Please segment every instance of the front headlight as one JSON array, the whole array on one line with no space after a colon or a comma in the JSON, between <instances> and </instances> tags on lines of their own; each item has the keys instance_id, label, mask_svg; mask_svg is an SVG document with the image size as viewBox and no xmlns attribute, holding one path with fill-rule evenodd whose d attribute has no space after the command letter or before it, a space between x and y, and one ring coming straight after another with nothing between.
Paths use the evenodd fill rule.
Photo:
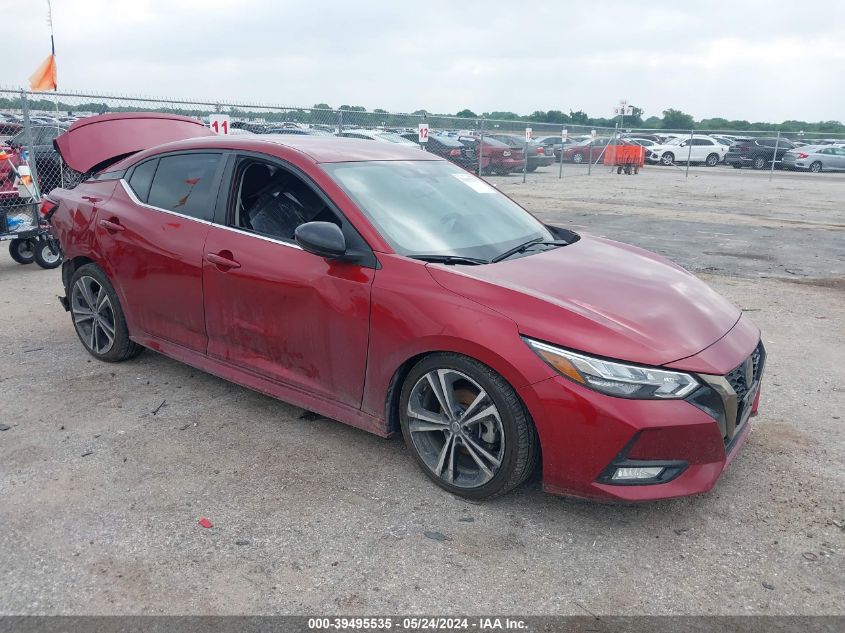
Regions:
<instances>
[{"instance_id":1,"label":"front headlight","mask_svg":"<svg viewBox=\"0 0 845 633\"><path fill-rule=\"evenodd\" d=\"M525 342L548 364L562 375L582 385L611 396L635 399L678 399L683 398L695 390L700 384L691 374L633 365L597 358L574 352L524 337Z\"/></svg>"}]
</instances>

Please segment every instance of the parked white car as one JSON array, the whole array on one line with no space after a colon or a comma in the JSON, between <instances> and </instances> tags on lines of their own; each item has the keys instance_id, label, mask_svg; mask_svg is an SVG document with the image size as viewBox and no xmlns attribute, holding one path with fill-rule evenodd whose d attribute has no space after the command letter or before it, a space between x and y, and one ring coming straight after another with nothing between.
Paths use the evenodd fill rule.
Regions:
<instances>
[{"instance_id":1,"label":"parked white car","mask_svg":"<svg viewBox=\"0 0 845 633\"><path fill-rule=\"evenodd\" d=\"M661 163L665 165L671 165L681 163L702 163L712 167L723 161L729 147L706 135L693 135L692 137L688 136L675 138L662 145L656 145L647 149L646 160L651 163Z\"/></svg>"},{"instance_id":2,"label":"parked white car","mask_svg":"<svg viewBox=\"0 0 845 633\"><path fill-rule=\"evenodd\" d=\"M421 147L416 143L404 138L398 134L376 129L372 130L368 129L351 129L344 130L336 135L343 137L363 139L386 142L412 146L416 148Z\"/></svg>"}]
</instances>

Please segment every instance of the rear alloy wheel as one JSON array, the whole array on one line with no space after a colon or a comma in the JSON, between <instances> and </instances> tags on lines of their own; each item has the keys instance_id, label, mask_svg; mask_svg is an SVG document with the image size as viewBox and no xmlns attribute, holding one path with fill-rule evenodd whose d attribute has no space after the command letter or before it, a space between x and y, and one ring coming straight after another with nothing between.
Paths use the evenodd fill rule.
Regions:
<instances>
[{"instance_id":1,"label":"rear alloy wheel","mask_svg":"<svg viewBox=\"0 0 845 633\"><path fill-rule=\"evenodd\" d=\"M514 391L503 378L481 363L460 355L443 353L426 357L412 369L405 381L400 396L400 421L405 442L426 474L439 485L451 493L475 500L486 499L506 493L523 482L531 474L538 457L538 445L535 431L524 407Z\"/></svg>"},{"instance_id":2,"label":"rear alloy wheel","mask_svg":"<svg viewBox=\"0 0 845 633\"><path fill-rule=\"evenodd\" d=\"M822 164L818 161L815 161L810 165L809 170L813 173L817 173L821 172L822 168Z\"/></svg>"},{"instance_id":3,"label":"rear alloy wheel","mask_svg":"<svg viewBox=\"0 0 845 633\"><path fill-rule=\"evenodd\" d=\"M760 170L764 169L766 164L766 159L762 156L758 156L753 159L752 165L753 169Z\"/></svg>"},{"instance_id":4,"label":"rear alloy wheel","mask_svg":"<svg viewBox=\"0 0 845 633\"><path fill-rule=\"evenodd\" d=\"M45 269L54 269L61 265L62 259L62 253L57 241L50 239L38 239L35 245L34 259L39 266Z\"/></svg>"},{"instance_id":5,"label":"rear alloy wheel","mask_svg":"<svg viewBox=\"0 0 845 633\"><path fill-rule=\"evenodd\" d=\"M93 264L81 266L71 278L69 303L70 311L77 334L87 351L97 359L109 362L118 362L137 356L144 348L130 340L125 319L114 288L100 268Z\"/></svg>"},{"instance_id":6,"label":"rear alloy wheel","mask_svg":"<svg viewBox=\"0 0 845 633\"><path fill-rule=\"evenodd\" d=\"M572 158L572 162L574 163L579 164L583 163L584 159L584 155L579 152L577 152L573 154Z\"/></svg>"},{"instance_id":7,"label":"rear alloy wheel","mask_svg":"<svg viewBox=\"0 0 845 633\"><path fill-rule=\"evenodd\" d=\"M705 164L710 167L716 166L719 162L720 159L718 154L714 153L710 153L706 159Z\"/></svg>"},{"instance_id":8,"label":"rear alloy wheel","mask_svg":"<svg viewBox=\"0 0 845 633\"><path fill-rule=\"evenodd\" d=\"M27 239L14 239L10 241L9 248L10 255L15 262L23 265L32 263L35 259L35 252L34 241Z\"/></svg>"},{"instance_id":9,"label":"rear alloy wheel","mask_svg":"<svg viewBox=\"0 0 845 633\"><path fill-rule=\"evenodd\" d=\"M673 166L675 159L673 152L665 152L661 157L661 163L667 166Z\"/></svg>"}]
</instances>

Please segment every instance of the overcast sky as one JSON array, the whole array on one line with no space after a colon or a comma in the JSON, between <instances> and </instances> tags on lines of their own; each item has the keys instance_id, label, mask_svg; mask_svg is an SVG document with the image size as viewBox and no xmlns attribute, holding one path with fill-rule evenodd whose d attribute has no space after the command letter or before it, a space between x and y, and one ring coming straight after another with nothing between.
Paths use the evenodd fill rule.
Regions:
<instances>
[{"instance_id":1,"label":"overcast sky","mask_svg":"<svg viewBox=\"0 0 845 633\"><path fill-rule=\"evenodd\" d=\"M163 0L53 0L60 89L310 106L318 102L355 105L406 112L421 108L434 112L510 110L524 115L539 109L584 110L592 116L608 116L620 98L644 108L647 117L672 106L695 116L762 121L845 119L845 2L837 0L789 1L587 1L411 1ZM50 51L45 0L0 0L6 55L0 71L0 86L19 87Z\"/></svg>"}]
</instances>

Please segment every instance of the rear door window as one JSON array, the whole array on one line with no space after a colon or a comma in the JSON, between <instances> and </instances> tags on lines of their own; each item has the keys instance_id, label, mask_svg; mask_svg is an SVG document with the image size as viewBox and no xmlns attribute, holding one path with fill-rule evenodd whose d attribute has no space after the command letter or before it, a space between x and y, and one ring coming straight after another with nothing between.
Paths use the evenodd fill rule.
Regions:
<instances>
[{"instance_id":1,"label":"rear door window","mask_svg":"<svg viewBox=\"0 0 845 633\"><path fill-rule=\"evenodd\" d=\"M212 220L214 199L218 186L217 169L222 155L215 153L192 153L164 157L160 159L149 191L148 204L162 209L205 220Z\"/></svg>"},{"instance_id":2,"label":"rear door window","mask_svg":"<svg viewBox=\"0 0 845 633\"><path fill-rule=\"evenodd\" d=\"M129 179L128 183L130 187L140 201L145 203L147 202L152 182L158 163L158 159L154 159L146 161L135 167Z\"/></svg>"}]
</instances>

